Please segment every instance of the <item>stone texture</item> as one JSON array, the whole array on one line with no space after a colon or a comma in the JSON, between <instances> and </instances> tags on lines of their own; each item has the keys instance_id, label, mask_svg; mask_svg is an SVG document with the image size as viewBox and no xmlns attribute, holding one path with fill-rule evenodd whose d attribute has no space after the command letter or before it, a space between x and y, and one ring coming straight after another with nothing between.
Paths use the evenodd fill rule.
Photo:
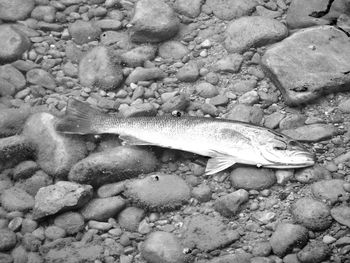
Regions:
<instances>
[{"instance_id":1,"label":"stone texture","mask_svg":"<svg viewBox=\"0 0 350 263\"><path fill-rule=\"evenodd\" d=\"M160 263L158 262L167 263L181 263L185 262L185 257L182 252L183 248L180 243L178 239L171 233L166 232L162 231L157 231L150 234L142 245L140 251L142 256L147 262L152 263Z\"/></svg>"},{"instance_id":2,"label":"stone texture","mask_svg":"<svg viewBox=\"0 0 350 263\"><path fill-rule=\"evenodd\" d=\"M323 262L327 259L330 254L331 250L330 249L327 245L322 242L318 241L314 241L307 244L302 250L297 253L297 257L300 262L303 263L309 263L307 262L318 263Z\"/></svg>"},{"instance_id":3,"label":"stone texture","mask_svg":"<svg viewBox=\"0 0 350 263\"><path fill-rule=\"evenodd\" d=\"M288 36L288 31L285 25L278 21L273 19L264 17L256 16L249 17L243 17L233 21L228 26L226 30L226 34L225 47L228 51L232 53L236 52L238 53L242 53L252 47L259 47L265 45L274 43L279 41Z\"/></svg>"},{"instance_id":4,"label":"stone texture","mask_svg":"<svg viewBox=\"0 0 350 263\"><path fill-rule=\"evenodd\" d=\"M136 47L120 55L121 59L122 62L131 67L134 67L143 66L144 62L148 60L152 60L155 58L156 52L156 48L150 45L142 45L137 47Z\"/></svg>"},{"instance_id":5,"label":"stone texture","mask_svg":"<svg viewBox=\"0 0 350 263\"><path fill-rule=\"evenodd\" d=\"M142 219L145 217L145 211L142 209L135 207L127 207L118 214L118 224L119 224L121 228L126 229L126 230L136 232Z\"/></svg>"},{"instance_id":6,"label":"stone texture","mask_svg":"<svg viewBox=\"0 0 350 263\"><path fill-rule=\"evenodd\" d=\"M195 215L187 218L186 217L183 227L181 231L182 235L182 244L186 247L191 249L195 247L203 251L211 251L216 249L222 247L226 246L238 240L240 236L238 231L229 229L226 223L223 222L220 217L213 217L206 215Z\"/></svg>"},{"instance_id":7,"label":"stone texture","mask_svg":"<svg viewBox=\"0 0 350 263\"><path fill-rule=\"evenodd\" d=\"M3 39L0 42L0 64L3 64L5 62L11 62L17 59L21 58L22 54L30 48L30 41L27 36L18 30L14 27L10 25L5 24L0 26L0 39ZM2 10L0 1L0 19Z\"/></svg>"},{"instance_id":8,"label":"stone texture","mask_svg":"<svg viewBox=\"0 0 350 263\"><path fill-rule=\"evenodd\" d=\"M27 18L32 10L33 10L35 4L35 0L0 0L0 19L3 20L8 21L12 21L23 20Z\"/></svg>"},{"instance_id":9,"label":"stone texture","mask_svg":"<svg viewBox=\"0 0 350 263\"><path fill-rule=\"evenodd\" d=\"M147 68L137 67L132 71L125 81L126 84L129 85L132 83L136 83L135 84L139 81L155 80L159 79L163 79L166 75L161 69L157 68Z\"/></svg>"},{"instance_id":10,"label":"stone texture","mask_svg":"<svg viewBox=\"0 0 350 263\"><path fill-rule=\"evenodd\" d=\"M26 77L27 81L32 84L38 85L45 88L52 90L53 90L57 87L56 82L53 76L48 72L42 69L40 69L34 68L36 69L32 69L27 72Z\"/></svg>"},{"instance_id":11,"label":"stone texture","mask_svg":"<svg viewBox=\"0 0 350 263\"><path fill-rule=\"evenodd\" d=\"M163 43L159 46L158 53L159 56L165 59L172 59L177 60L181 59L186 55L187 55L189 51L188 51L187 47L180 42L178 41L168 41Z\"/></svg>"},{"instance_id":12,"label":"stone texture","mask_svg":"<svg viewBox=\"0 0 350 263\"><path fill-rule=\"evenodd\" d=\"M350 208L349 206L341 205L342 206L335 207L331 209L331 214L334 219L335 220L339 223L348 227L349 229L350 225Z\"/></svg>"},{"instance_id":13,"label":"stone texture","mask_svg":"<svg viewBox=\"0 0 350 263\"><path fill-rule=\"evenodd\" d=\"M73 23L69 25L68 29L73 41L78 44L81 45L95 40L99 37L102 32L101 29L90 22L79 20L78 20Z\"/></svg>"},{"instance_id":14,"label":"stone texture","mask_svg":"<svg viewBox=\"0 0 350 263\"><path fill-rule=\"evenodd\" d=\"M347 35L342 31L330 26L321 26L301 30L290 36L267 50L262 59L262 64L276 86L280 89L285 101L289 105L297 105L309 102L319 97L324 93L329 93L341 90L349 90L350 76L348 73L350 69L349 57L350 59L350 41Z\"/></svg>"},{"instance_id":15,"label":"stone texture","mask_svg":"<svg viewBox=\"0 0 350 263\"><path fill-rule=\"evenodd\" d=\"M1 196L1 201L2 207L9 211L27 211L33 208L34 204L34 198L22 189L16 187L12 187L10 188L5 190Z\"/></svg>"},{"instance_id":16,"label":"stone texture","mask_svg":"<svg viewBox=\"0 0 350 263\"><path fill-rule=\"evenodd\" d=\"M201 0L194 0L190 1L184 0L176 0L174 7L177 12L188 17L193 18L195 18L200 15L202 2Z\"/></svg>"},{"instance_id":17,"label":"stone texture","mask_svg":"<svg viewBox=\"0 0 350 263\"><path fill-rule=\"evenodd\" d=\"M321 200L326 200L333 204L340 201L345 201L349 199L350 194L345 191L344 186L346 182L343 180L337 179L334 179L330 180L323 180L313 183L311 187L312 194L318 199Z\"/></svg>"},{"instance_id":18,"label":"stone texture","mask_svg":"<svg viewBox=\"0 0 350 263\"><path fill-rule=\"evenodd\" d=\"M238 167L231 172L230 179L232 186L239 189L241 188L247 190L260 190L265 189L270 187L276 183L276 179L275 175L273 171L269 169L260 169L253 167Z\"/></svg>"},{"instance_id":19,"label":"stone texture","mask_svg":"<svg viewBox=\"0 0 350 263\"><path fill-rule=\"evenodd\" d=\"M35 197L35 203L33 212L33 216L36 220L44 217L50 215L56 214L56 213L74 209L81 207L85 204L91 199L92 195L92 187L89 185L81 185L76 183L65 181L60 181L56 183L56 184L41 188L38 192Z\"/></svg>"},{"instance_id":20,"label":"stone texture","mask_svg":"<svg viewBox=\"0 0 350 263\"><path fill-rule=\"evenodd\" d=\"M92 87L96 87L104 90L108 90L116 88L120 85L123 79L122 71L118 59L116 59L108 48L103 46L97 46L92 49L84 55L79 64L79 79L82 85Z\"/></svg>"},{"instance_id":21,"label":"stone texture","mask_svg":"<svg viewBox=\"0 0 350 263\"><path fill-rule=\"evenodd\" d=\"M131 178L143 173L149 173L155 170L157 164L157 160L153 154L149 151L135 147L120 146L96 153L91 154L86 158L76 163L69 172L69 179L76 182L98 186L108 183L116 182Z\"/></svg>"},{"instance_id":22,"label":"stone texture","mask_svg":"<svg viewBox=\"0 0 350 263\"><path fill-rule=\"evenodd\" d=\"M24 190L29 194L32 196L35 196L39 189L46 186L50 185L53 181L51 177L41 170L40 170L35 173L35 174L28 178L27 179L16 182L15 186Z\"/></svg>"},{"instance_id":23,"label":"stone texture","mask_svg":"<svg viewBox=\"0 0 350 263\"><path fill-rule=\"evenodd\" d=\"M304 169L299 169L296 171L294 176L297 181L301 183L311 183L325 179L327 179L331 178L331 174L327 169L322 166L316 164L312 167L302 168ZM329 189L322 188L328 191Z\"/></svg>"},{"instance_id":24,"label":"stone texture","mask_svg":"<svg viewBox=\"0 0 350 263\"><path fill-rule=\"evenodd\" d=\"M222 215L226 217L230 217L236 215L241 208L241 206L249 200L249 194L246 190L242 189L240 189L236 191L229 194L224 195L217 199L214 204L214 209L220 213Z\"/></svg>"},{"instance_id":25,"label":"stone texture","mask_svg":"<svg viewBox=\"0 0 350 263\"><path fill-rule=\"evenodd\" d=\"M183 82L192 82L196 81L199 75L199 69L197 64L196 63L190 62L179 69L176 75L177 79Z\"/></svg>"},{"instance_id":26,"label":"stone texture","mask_svg":"<svg viewBox=\"0 0 350 263\"><path fill-rule=\"evenodd\" d=\"M254 0L210 0L206 1L206 3L213 12L215 16L223 20L229 20L236 19L243 16L247 16L251 14L255 9L257 2Z\"/></svg>"},{"instance_id":27,"label":"stone texture","mask_svg":"<svg viewBox=\"0 0 350 263\"><path fill-rule=\"evenodd\" d=\"M335 127L333 125L316 123L316 124L305 125L300 127L295 128L286 130L283 130L282 133L298 141L311 142L315 142L325 140L330 138L335 135L336 135L337 131Z\"/></svg>"},{"instance_id":28,"label":"stone texture","mask_svg":"<svg viewBox=\"0 0 350 263\"><path fill-rule=\"evenodd\" d=\"M298 225L286 223L282 223L277 226L275 231L272 235L270 241L271 246L274 253L280 257L282 257L287 254L291 252L295 248L301 248L307 243L309 238L308 235L308 231L305 227Z\"/></svg>"},{"instance_id":29,"label":"stone texture","mask_svg":"<svg viewBox=\"0 0 350 263\"><path fill-rule=\"evenodd\" d=\"M77 233L82 230L83 230L84 226L84 220L83 216L79 213L75 212L67 212L59 215L55 217L54 222L55 225L65 230L67 234L72 235Z\"/></svg>"},{"instance_id":30,"label":"stone texture","mask_svg":"<svg viewBox=\"0 0 350 263\"><path fill-rule=\"evenodd\" d=\"M26 80L22 73L17 69L11 65L9 64L5 64L7 65L0 66L0 78L4 79L15 87L15 91L17 92L21 90L25 87L26 83Z\"/></svg>"},{"instance_id":31,"label":"stone texture","mask_svg":"<svg viewBox=\"0 0 350 263\"><path fill-rule=\"evenodd\" d=\"M1 252L9 250L15 247L16 243L16 234L12 231L8 229L0 229L0 250ZM1 257L0 259L1 261Z\"/></svg>"},{"instance_id":32,"label":"stone texture","mask_svg":"<svg viewBox=\"0 0 350 263\"><path fill-rule=\"evenodd\" d=\"M37 152L37 162L41 169L51 176L63 178L66 177L72 166L86 155L86 146L81 138L68 136L57 133L54 126L57 119L52 115L48 113L38 113L31 116L27 121L23 129L23 136L34 145Z\"/></svg>"},{"instance_id":33,"label":"stone texture","mask_svg":"<svg viewBox=\"0 0 350 263\"><path fill-rule=\"evenodd\" d=\"M132 41L137 42L158 42L163 41L169 39L174 36L177 32L179 28L179 21L173 9L162 0L139 0L136 4L133 16L130 22L132 26L130 29L130 36Z\"/></svg>"},{"instance_id":34,"label":"stone texture","mask_svg":"<svg viewBox=\"0 0 350 263\"><path fill-rule=\"evenodd\" d=\"M190 188L182 178L175 175L159 174L154 174L141 179L139 179L132 181L126 185L126 190L124 193L125 196L131 199L131 201L137 205L150 210L158 210L162 211L167 210L172 210L178 207L189 200L190 196Z\"/></svg>"}]
</instances>

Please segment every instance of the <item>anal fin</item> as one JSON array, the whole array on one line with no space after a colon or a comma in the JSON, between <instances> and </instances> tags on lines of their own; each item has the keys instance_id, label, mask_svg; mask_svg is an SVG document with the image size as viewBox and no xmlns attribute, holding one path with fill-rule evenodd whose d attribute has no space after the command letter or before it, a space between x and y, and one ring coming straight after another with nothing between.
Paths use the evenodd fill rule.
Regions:
<instances>
[{"instance_id":1,"label":"anal fin","mask_svg":"<svg viewBox=\"0 0 350 263\"><path fill-rule=\"evenodd\" d=\"M133 136L127 135L119 135L119 137L122 141L122 145L155 145L149 142L143 141Z\"/></svg>"},{"instance_id":2,"label":"anal fin","mask_svg":"<svg viewBox=\"0 0 350 263\"><path fill-rule=\"evenodd\" d=\"M236 163L236 161L232 156L224 155L218 155L214 157L213 157L208 160L205 172L206 175L211 175L219 172L224 170L228 168Z\"/></svg>"}]
</instances>

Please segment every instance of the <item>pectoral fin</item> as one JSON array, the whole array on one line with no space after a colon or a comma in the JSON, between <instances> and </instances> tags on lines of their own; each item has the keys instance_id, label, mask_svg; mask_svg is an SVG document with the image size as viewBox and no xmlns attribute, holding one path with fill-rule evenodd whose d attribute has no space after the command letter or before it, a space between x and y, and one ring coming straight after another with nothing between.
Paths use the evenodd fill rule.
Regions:
<instances>
[{"instance_id":1,"label":"pectoral fin","mask_svg":"<svg viewBox=\"0 0 350 263\"><path fill-rule=\"evenodd\" d=\"M224 155L218 155L218 156L211 158L208 160L205 172L206 175L211 175L219 172L228 168L236 163L236 161L232 156Z\"/></svg>"},{"instance_id":2,"label":"pectoral fin","mask_svg":"<svg viewBox=\"0 0 350 263\"><path fill-rule=\"evenodd\" d=\"M144 141L143 141L135 137L127 135L119 135L119 137L122 141L122 145L154 145L148 142Z\"/></svg>"}]
</instances>

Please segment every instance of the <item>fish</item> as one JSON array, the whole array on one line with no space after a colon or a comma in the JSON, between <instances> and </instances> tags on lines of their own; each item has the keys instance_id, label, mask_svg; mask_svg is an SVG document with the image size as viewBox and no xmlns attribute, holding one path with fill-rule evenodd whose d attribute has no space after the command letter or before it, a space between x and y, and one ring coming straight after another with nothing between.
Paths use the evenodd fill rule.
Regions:
<instances>
[{"instance_id":1,"label":"fish","mask_svg":"<svg viewBox=\"0 0 350 263\"><path fill-rule=\"evenodd\" d=\"M297 141L283 134L267 128L243 122L217 118L185 116L176 117L171 115L150 117L131 117L125 118L105 113L92 107L88 104L76 99L69 99L64 116L57 121L55 127L58 132L69 134L118 134L124 145L145 145L162 147L190 152L200 155L209 157L205 171L209 175L217 173L237 164L253 165L259 167L279 169L291 169L311 166L315 164L315 156Z\"/></svg>"}]
</instances>

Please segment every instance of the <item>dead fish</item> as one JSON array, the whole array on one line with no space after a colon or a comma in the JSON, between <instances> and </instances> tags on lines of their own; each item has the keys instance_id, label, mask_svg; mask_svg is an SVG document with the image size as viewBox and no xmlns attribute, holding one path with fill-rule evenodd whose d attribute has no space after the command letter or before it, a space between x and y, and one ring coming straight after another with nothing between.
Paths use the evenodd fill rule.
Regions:
<instances>
[{"instance_id":1,"label":"dead fish","mask_svg":"<svg viewBox=\"0 0 350 263\"><path fill-rule=\"evenodd\" d=\"M266 128L246 123L222 119L184 116L180 117L169 116L149 117L139 117L121 118L103 113L76 99L69 99L66 111L66 115L56 123L56 130L63 133L74 134L118 134L125 145L151 145L186 151L210 157L206 167L206 174L213 174L221 171L237 163L255 165L259 167L288 169L305 167L314 165L315 161L314 156L298 142L282 134Z\"/></svg>"}]
</instances>

